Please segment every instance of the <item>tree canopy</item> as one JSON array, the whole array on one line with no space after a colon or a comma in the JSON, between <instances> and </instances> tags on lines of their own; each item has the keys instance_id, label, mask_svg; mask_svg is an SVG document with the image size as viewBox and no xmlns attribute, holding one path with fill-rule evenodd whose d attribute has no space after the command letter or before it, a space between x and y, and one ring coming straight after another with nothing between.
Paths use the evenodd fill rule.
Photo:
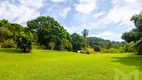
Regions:
<instances>
[{"instance_id":1,"label":"tree canopy","mask_svg":"<svg viewBox=\"0 0 142 80\"><path fill-rule=\"evenodd\" d=\"M128 42L130 42L134 41L135 44L134 45L135 51L136 49L137 54L142 55L142 45L141 47L142 43L142 12L140 12L140 13L133 16L132 15L131 21L133 21L135 26L136 27L129 32L127 32L123 33L122 38L123 39Z\"/></svg>"},{"instance_id":2,"label":"tree canopy","mask_svg":"<svg viewBox=\"0 0 142 80\"><path fill-rule=\"evenodd\" d=\"M18 49L19 48L20 48L22 52L30 52L30 51L32 47L32 41L31 41L33 38L32 34L29 33L31 33L30 31L26 31L24 27L19 24L13 23L8 22L7 20L3 19L4 20L0 20L0 42L4 43L3 44L2 47L7 48L15 47L16 44ZM12 47L9 47L10 46Z\"/></svg>"},{"instance_id":3,"label":"tree canopy","mask_svg":"<svg viewBox=\"0 0 142 80\"><path fill-rule=\"evenodd\" d=\"M54 49L59 50L63 49L67 49L68 48L67 45L71 43L72 39L70 35L63 27L64 26L62 26L55 20L54 19L54 18L49 16L45 17L46 16L41 16L33 20L27 22L27 27L29 28L26 28L32 32L32 33L36 33L37 39L38 37L38 43L39 41L40 45L45 45L49 50L49 48L48 44L52 42L54 42L56 45Z\"/></svg>"}]
</instances>

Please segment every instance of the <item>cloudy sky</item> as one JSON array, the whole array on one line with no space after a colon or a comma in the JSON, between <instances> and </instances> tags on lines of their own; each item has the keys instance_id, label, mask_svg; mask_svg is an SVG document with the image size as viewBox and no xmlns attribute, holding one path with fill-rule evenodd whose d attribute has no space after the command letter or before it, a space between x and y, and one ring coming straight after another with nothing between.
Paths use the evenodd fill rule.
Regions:
<instances>
[{"instance_id":1,"label":"cloudy sky","mask_svg":"<svg viewBox=\"0 0 142 80\"><path fill-rule=\"evenodd\" d=\"M10 21L11 22L15 22L25 26L27 21L30 20L34 19L39 16L51 16L55 18L58 22L68 30L68 32L73 33L75 32L80 34L83 29L88 29L89 31L89 36L101 37L101 38L118 41L122 41L121 38L121 36L123 32L131 30L133 28L134 28L133 22L130 21L131 16L138 13L142 10L142 0L0 0L0 19L6 19Z\"/></svg>"}]
</instances>

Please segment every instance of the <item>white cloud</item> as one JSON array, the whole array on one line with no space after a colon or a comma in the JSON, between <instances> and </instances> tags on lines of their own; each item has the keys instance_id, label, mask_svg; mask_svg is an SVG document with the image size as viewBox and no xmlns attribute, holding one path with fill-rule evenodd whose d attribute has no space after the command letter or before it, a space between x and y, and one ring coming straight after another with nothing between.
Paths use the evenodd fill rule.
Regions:
<instances>
[{"instance_id":1,"label":"white cloud","mask_svg":"<svg viewBox=\"0 0 142 80\"><path fill-rule=\"evenodd\" d=\"M134 0L124 0L131 3L134 3L136 1Z\"/></svg>"},{"instance_id":2,"label":"white cloud","mask_svg":"<svg viewBox=\"0 0 142 80\"><path fill-rule=\"evenodd\" d=\"M97 18L105 14L107 12L100 12L96 14L94 14L94 17Z\"/></svg>"},{"instance_id":3,"label":"white cloud","mask_svg":"<svg viewBox=\"0 0 142 80\"><path fill-rule=\"evenodd\" d=\"M82 33L80 32L84 29L80 29L82 28L75 26L77 27L73 26L71 27L65 27L65 28L70 34L77 33Z\"/></svg>"},{"instance_id":4,"label":"white cloud","mask_svg":"<svg viewBox=\"0 0 142 80\"><path fill-rule=\"evenodd\" d=\"M18 19L14 22L20 23L27 22L27 21L35 18L41 15L39 14L41 13L34 11L36 10L30 9L24 6L20 6L19 8L23 10L21 11L19 16Z\"/></svg>"},{"instance_id":5,"label":"white cloud","mask_svg":"<svg viewBox=\"0 0 142 80\"><path fill-rule=\"evenodd\" d=\"M78 4L76 4L76 11L80 12L81 13L88 14L92 13L92 10L93 12L96 8L96 0L80 0L80 3Z\"/></svg>"},{"instance_id":6,"label":"white cloud","mask_svg":"<svg viewBox=\"0 0 142 80\"><path fill-rule=\"evenodd\" d=\"M103 31L105 32L89 35L92 37L93 36L101 38L106 39L113 41L123 41L120 37L122 36L120 35L122 34L111 31L107 30L109 31Z\"/></svg>"},{"instance_id":7,"label":"white cloud","mask_svg":"<svg viewBox=\"0 0 142 80\"><path fill-rule=\"evenodd\" d=\"M69 7L67 9L66 7L63 11L63 13L62 11L59 15L65 18L66 18L67 13L72 9Z\"/></svg>"},{"instance_id":8,"label":"white cloud","mask_svg":"<svg viewBox=\"0 0 142 80\"><path fill-rule=\"evenodd\" d=\"M84 16L80 14L75 16L75 20L80 24L79 27L82 28L82 27L90 30L97 30L95 34L90 33L93 37L93 35L99 37L112 40L122 41L121 38L122 33L123 33L132 29L133 27L134 29L134 25L133 22L130 21L130 18L135 14L136 14L140 13L142 5L142 1L140 0L112 0L112 8L108 9L110 10L106 12L99 12L98 14L94 14L86 15L84 13ZM103 15L104 15L106 16L103 17L99 17ZM92 19L91 15L95 17ZM85 12L85 9L84 10ZM105 29L107 30L104 30ZM99 35L96 35L97 34Z\"/></svg>"},{"instance_id":9,"label":"white cloud","mask_svg":"<svg viewBox=\"0 0 142 80\"><path fill-rule=\"evenodd\" d=\"M67 0L49 0L56 3L57 2L65 2Z\"/></svg>"},{"instance_id":10,"label":"white cloud","mask_svg":"<svg viewBox=\"0 0 142 80\"><path fill-rule=\"evenodd\" d=\"M43 0L20 0L20 3L23 5L36 8L39 8L43 6Z\"/></svg>"},{"instance_id":11,"label":"white cloud","mask_svg":"<svg viewBox=\"0 0 142 80\"><path fill-rule=\"evenodd\" d=\"M112 27L115 29L113 30L114 29L107 31L105 31L101 33L98 34L100 35L94 35L100 37L107 39L121 41L121 37L122 33L125 33L123 32L128 31L132 29L133 27L134 29L134 25L133 22L130 21L130 19L134 14L138 14L141 10L142 5L140 0L137 0L137 2L134 0L112 0L113 8L109 10L109 11L106 16L98 21L97 24L99 24L103 23L103 26L107 25L111 25L115 27ZM117 24L117 26L115 25L113 24Z\"/></svg>"},{"instance_id":12,"label":"white cloud","mask_svg":"<svg viewBox=\"0 0 142 80\"><path fill-rule=\"evenodd\" d=\"M23 24L27 22L27 21L32 19L35 18L41 14L35 10L24 5L19 5L17 6L8 2L9 1L3 1L5 2L1 2L0 5L0 19L6 19L10 21L11 22L16 22L20 24Z\"/></svg>"},{"instance_id":13,"label":"white cloud","mask_svg":"<svg viewBox=\"0 0 142 80\"><path fill-rule=\"evenodd\" d=\"M106 16L107 17L105 17L100 21L102 22L104 22L102 23L106 25L107 24L115 24L120 23L118 24L127 25L125 26L130 25L131 25L131 29L133 25L131 21L130 23L130 18L135 14L139 13L141 11L142 3L141 5L140 1L137 1L135 4L135 6L133 3L128 3L131 2L135 0L129 0L130 1L128 2L128 0L125 1L123 0L114 0L112 1L113 7L113 8L109 10L109 11Z\"/></svg>"}]
</instances>

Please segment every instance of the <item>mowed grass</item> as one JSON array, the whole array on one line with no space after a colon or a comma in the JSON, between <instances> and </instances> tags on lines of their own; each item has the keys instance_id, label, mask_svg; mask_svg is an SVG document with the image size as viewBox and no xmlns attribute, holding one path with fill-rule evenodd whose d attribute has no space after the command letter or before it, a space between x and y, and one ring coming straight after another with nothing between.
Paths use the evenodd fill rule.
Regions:
<instances>
[{"instance_id":1,"label":"mowed grass","mask_svg":"<svg viewBox=\"0 0 142 80\"><path fill-rule=\"evenodd\" d=\"M41 50L33 50L31 54L26 54L18 52L14 49L0 49L0 80L116 80L115 78L115 74L117 74L116 70L126 74L131 74L129 73L136 71L134 70L139 70L135 74L139 76L139 80L142 80L142 58L141 56L137 56L133 54L108 54L94 54L88 55L84 54L80 54L72 52L57 51ZM133 77L131 80L135 80ZM123 79L118 79L121 80Z\"/></svg>"}]
</instances>

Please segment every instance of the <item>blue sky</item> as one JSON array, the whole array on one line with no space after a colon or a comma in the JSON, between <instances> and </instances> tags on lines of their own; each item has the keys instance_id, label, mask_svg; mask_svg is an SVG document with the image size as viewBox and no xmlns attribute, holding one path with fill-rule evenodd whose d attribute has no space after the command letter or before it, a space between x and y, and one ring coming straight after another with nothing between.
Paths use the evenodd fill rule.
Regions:
<instances>
[{"instance_id":1,"label":"blue sky","mask_svg":"<svg viewBox=\"0 0 142 80\"><path fill-rule=\"evenodd\" d=\"M11 22L15 22L23 25L26 26L26 22L30 20L34 19L39 16L51 16L55 18L60 24L66 28L68 32L72 33L71 34L75 32L81 34L81 31L84 29L88 29L89 31L89 36L96 37L117 41L122 41L121 37L122 33L123 33L132 29L133 28L134 28L133 22L130 21L131 16L138 13L142 10L142 0L0 0L0 19L6 19L10 21Z\"/></svg>"}]
</instances>

